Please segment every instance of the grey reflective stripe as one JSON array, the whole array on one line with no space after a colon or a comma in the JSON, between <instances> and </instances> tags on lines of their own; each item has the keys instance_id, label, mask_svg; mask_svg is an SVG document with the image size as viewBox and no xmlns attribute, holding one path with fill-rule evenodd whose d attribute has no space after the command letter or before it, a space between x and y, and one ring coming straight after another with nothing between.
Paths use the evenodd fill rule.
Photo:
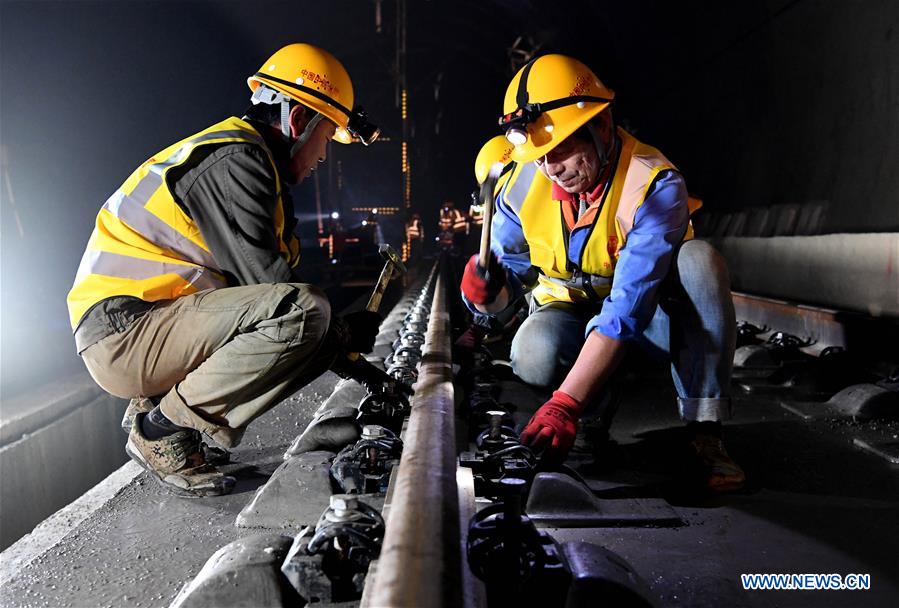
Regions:
<instances>
[{"instance_id":1,"label":"grey reflective stripe","mask_svg":"<svg viewBox=\"0 0 899 608\"><path fill-rule=\"evenodd\" d=\"M164 174L167 169L184 161L198 144L223 139L236 140L260 145L267 150L261 136L238 128L205 133L186 141L165 160L151 165L147 168L148 172L138 183L131 193L126 195L120 188L106 202L102 207L158 247L169 250L181 260L217 271L218 266L211 254L146 209L146 204L162 184ZM224 286L219 280L210 285L210 279L199 274L209 272L202 269L154 262L128 256L104 253L102 257L93 259L86 252L78 271L78 277L90 273L131 278L148 278L172 272L181 276L190 282L199 281L207 287ZM131 267L138 275L142 262L152 275L135 277L128 273ZM105 264L116 271L112 273L99 272L97 268L98 263ZM119 258L115 264L110 263L108 256ZM173 268L177 271L161 270L161 267ZM186 272L196 276L193 280Z\"/></svg>"},{"instance_id":2,"label":"grey reflective stripe","mask_svg":"<svg viewBox=\"0 0 899 608\"><path fill-rule=\"evenodd\" d=\"M533 163L525 163L519 165L518 174L511 176L509 181L504 185L502 193L505 204L517 215L519 215L528 192L538 169Z\"/></svg>"},{"instance_id":3,"label":"grey reflective stripe","mask_svg":"<svg viewBox=\"0 0 899 608\"><path fill-rule=\"evenodd\" d=\"M187 141L167 159L149 166L147 175L143 177L136 187L132 190L131 195L134 199L145 204L162 183L163 175L167 169L184 161L196 145L206 142L221 139L235 139L249 143L254 143L264 147L264 141L260 136L241 130L226 130L203 134Z\"/></svg>"},{"instance_id":4,"label":"grey reflective stripe","mask_svg":"<svg viewBox=\"0 0 899 608\"><path fill-rule=\"evenodd\" d=\"M219 268L210 253L178 232L146 209L140 201L118 190L102 207L156 245L171 251L184 261L215 269Z\"/></svg>"},{"instance_id":5,"label":"grey reflective stripe","mask_svg":"<svg viewBox=\"0 0 899 608\"><path fill-rule=\"evenodd\" d=\"M85 277L81 274L86 270L91 274L101 275L133 280L145 280L168 274L173 274L179 276L195 287L198 291L211 288L225 287L226 283L207 268L153 261L102 251L87 251L84 256L76 283Z\"/></svg>"}]
</instances>

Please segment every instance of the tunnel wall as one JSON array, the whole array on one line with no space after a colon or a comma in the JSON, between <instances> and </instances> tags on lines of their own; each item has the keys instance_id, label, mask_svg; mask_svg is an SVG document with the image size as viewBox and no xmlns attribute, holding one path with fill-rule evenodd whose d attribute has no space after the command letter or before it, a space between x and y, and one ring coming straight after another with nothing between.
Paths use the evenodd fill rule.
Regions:
<instances>
[{"instance_id":1,"label":"tunnel wall","mask_svg":"<svg viewBox=\"0 0 899 608\"><path fill-rule=\"evenodd\" d=\"M676 21L653 20L645 34L629 44L619 40L620 53L655 54L657 63L641 77L625 75L621 87L638 86L637 95L623 99L651 143L658 146L685 172L689 189L706 201L705 214L781 204L818 205L824 209L819 233L899 232L899 21L899 4L893 0L863 0L834 2L825 0L759 0L739 3L687 3L668 8ZM638 18L630 13L618 16L622 19Z\"/></svg>"},{"instance_id":2,"label":"tunnel wall","mask_svg":"<svg viewBox=\"0 0 899 608\"><path fill-rule=\"evenodd\" d=\"M712 240L728 261L732 288L738 291L806 304L821 305L878 317L899 318L899 234L872 233L760 238L756 237L728 237Z\"/></svg>"},{"instance_id":3,"label":"tunnel wall","mask_svg":"<svg viewBox=\"0 0 899 608\"><path fill-rule=\"evenodd\" d=\"M123 447L126 437L119 424L128 402L105 394L86 373L82 371L3 404L0 425L0 551L30 531L37 524L75 499L127 460Z\"/></svg>"}]
</instances>

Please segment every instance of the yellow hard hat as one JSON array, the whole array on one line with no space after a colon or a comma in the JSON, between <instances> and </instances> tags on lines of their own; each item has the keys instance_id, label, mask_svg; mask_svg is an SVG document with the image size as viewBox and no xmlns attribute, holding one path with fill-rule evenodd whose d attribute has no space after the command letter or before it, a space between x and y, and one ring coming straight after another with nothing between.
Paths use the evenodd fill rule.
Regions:
<instances>
[{"instance_id":1,"label":"yellow hard hat","mask_svg":"<svg viewBox=\"0 0 899 608\"><path fill-rule=\"evenodd\" d=\"M586 65L576 59L558 54L550 54L534 58L514 76L506 91L503 110L504 114L499 121L509 142L514 144L512 159L517 162L530 162L546 154L594 117L607 108L614 98L614 92L606 87Z\"/></svg>"},{"instance_id":2,"label":"yellow hard hat","mask_svg":"<svg viewBox=\"0 0 899 608\"><path fill-rule=\"evenodd\" d=\"M487 179L490 169L497 163L501 163L504 168L513 162L511 157L514 146L508 141L504 135L498 135L487 141L481 148L475 160L474 171L478 184L482 184Z\"/></svg>"},{"instance_id":3,"label":"yellow hard hat","mask_svg":"<svg viewBox=\"0 0 899 608\"><path fill-rule=\"evenodd\" d=\"M256 92L260 85L264 85L316 111L335 124L336 128L333 139L342 143L349 143L361 139L366 145L378 137L378 129L367 122L362 108L354 109L354 91L349 75L343 65L331 54L323 49L309 44L295 43L284 47L273 54L247 82L256 100Z\"/></svg>"}]
</instances>

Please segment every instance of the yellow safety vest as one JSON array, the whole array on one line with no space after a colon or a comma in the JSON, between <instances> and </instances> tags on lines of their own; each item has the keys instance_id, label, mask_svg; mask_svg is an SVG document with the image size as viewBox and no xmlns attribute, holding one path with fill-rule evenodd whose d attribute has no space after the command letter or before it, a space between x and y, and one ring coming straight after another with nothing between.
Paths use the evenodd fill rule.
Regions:
<instances>
[{"instance_id":1,"label":"yellow safety vest","mask_svg":"<svg viewBox=\"0 0 899 608\"><path fill-rule=\"evenodd\" d=\"M484 216L484 210L483 205L476 205L472 204L469 209L469 215L472 225L476 226L480 226L483 224Z\"/></svg>"},{"instance_id":2,"label":"yellow safety vest","mask_svg":"<svg viewBox=\"0 0 899 608\"><path fill-rule=\"evenodd\" d=\"M423 237L420 222L419 220L413 220L406 225L407 238L410 240L414 240L419 239Z\"/></svg>"},{"instance_id":3,"label":"yellow safety vest","mask_svg":"<svg viewBox=\"0 0 899 608\"><path fill-rule=\"evenodd\" d=\"M285 223L281 183L274 161L260 134L246 121L232 117L167 148L143 163L104 204L100 211L67 300L71 324L74 330L84 315L94 304L113 296L131 296L150 302L172 299L206 289L226 287L227 283L195 223L177 204L166 180L168 170L185 163L200 146L242 142L256 144L266 150L276 178L278 200L274 216L275 230L281 254L292 268L299 262L299 242L293 234L283 234Z\"/></svg>"},{"instance_id":4,"label":"yellow safety vest","mask_svg":"<svg viewBox=\"0 0 899 608\"><path fill-rule=\"evenodd\" d=\"M465 232L467 229L467 221L463 213L457 209L453 209L453 222L452 227L454 231L458 233Z\"/></svg>"},{"instance_id":5,"label":"yellow safety vest","mask_svg":"<svg viewBox=\"0 0 899 608\"><path fill-rule=\"evenodd\" d=\"M609 294L616 263L634 222L637 211L645 201L647 194L657 175L663 171L677 169L658 150L642 143L619 127L618 132L622 143L620 155L611 184L600 204L591 206L577 222L572 230L584 229L589 230L579 263L575 266L568 260L569 231L563 214L562 201L552 199L552 182L543 175L533 163L519 165L502 190L503 200L519 218L529 249L531 264L539 270L538 283L533 293L539 305L554 301L575 302L586 298L585 290L573 288L571 281L576 270L587 276L595 296L603 298ZM688 226L685 240L693 238L692 226Z\"/></svg>"}]
</instances>

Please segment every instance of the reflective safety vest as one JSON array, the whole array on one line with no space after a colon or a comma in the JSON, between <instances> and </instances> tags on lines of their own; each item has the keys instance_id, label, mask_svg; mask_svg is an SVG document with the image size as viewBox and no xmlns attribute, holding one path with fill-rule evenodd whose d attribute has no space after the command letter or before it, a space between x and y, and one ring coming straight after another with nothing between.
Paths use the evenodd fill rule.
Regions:
<instances>
[{"instance_id":1,"label":"reflective safety vest","mask_svg":"<svg viewBox=\"0 0 899 608\"><path fill-rule=\"evenodd\" d=\"M453 209L441 210L439 221L439 228L443 231L464 232L466 228L467 223L463 215L459 210L452 208Z\"/></svg>"},{"instance_id":2,"label":"reflective safety vest","mask_svg":"<svg viewBox=\"0 0 899 608\"><path fill-rule=\"evenodd\" d=\"M637 211L644 203L651 186L660 172L677 168L657 150L640 142L622 129L617 129L622 145L612 181L601 202L590 206L569 232L565 217L567 204L552 198L552 182L543 175L533 163L519 165L502 189L503 200L518 217L529 248L531 264L539 270L538 283L533 293L539 304L557 301L572 302L604 298L609 294L616 263L634 222ZM573 239L583 243L579 260L569 261L568 248ZM684 240L693 238L692 226L688 225Z\"/></svg>"},{"instance_id":3,"label":"reflective safety vest","mask_svg":"<svg viewBox=\"0 0 899 608\"><path fill-rule=\"evenodd\" d=\"M261 135L246 121L232 117L167 148L143 163L104 204L100 211L67 299L71 325L75 329L84 315L94 304L112 296L132 296L148 302L172 299L206 289L226 287L227 283L196 224L177 204L166 179L169 170L186 162L197 148L243 141L266 149L274 172L278 199L273 220L281 256L294 268L299 262L299 242L293 234L283 234L285 223L281 183L275 163Z\"/></svg>"},{"instance_id":4,"label":"reflective safety vest","mask_svg":"<svg viewBox=\"0 0 899 608\"><path fill-rule=\"evenodd\" d=\"M484 209L483 205L479 204L472 204L469 209L469 216L471 220L472 225L476 226L480 226L483 224L484 216Z\"/></svg>"},{"instance_id":5,"label":"reflective safety vest","mask_svg":"<svg viewBox=\"0 0 899 608\"><path fill-rule=\"evenodd\" d=\"M457 209L454 209L453 223L452 225L453 231L457 233L466 232L468 228L468 223L463 213Z\"/></svg>"},{"instance_id":6,"label":"reflective safety vest","mask_svg":"<svg viewBox=\"0 0 899 608\"><path fill-rule=\"evenodd\" d=\"M423 238L423 232L421 228L421 222L417 219L412 219L406 226L406 231L407 237L410 241Z\"/></svg>"}]
</instances>

